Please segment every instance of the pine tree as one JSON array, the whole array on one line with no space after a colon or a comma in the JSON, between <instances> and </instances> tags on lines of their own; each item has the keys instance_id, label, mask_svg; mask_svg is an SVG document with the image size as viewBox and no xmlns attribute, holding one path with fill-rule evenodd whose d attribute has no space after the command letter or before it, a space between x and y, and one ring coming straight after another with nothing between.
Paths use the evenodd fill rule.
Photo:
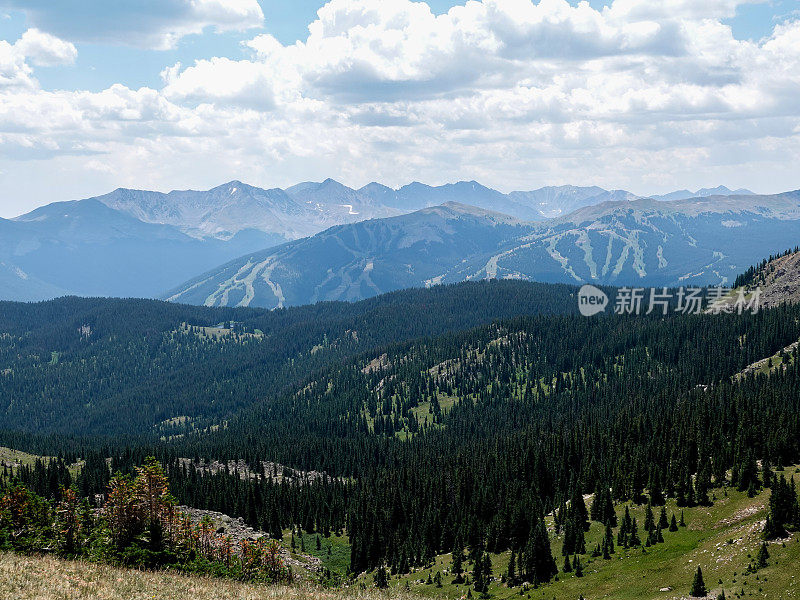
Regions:
<instances>
[{"instance_id":1,"label":"pine tree","mask_svg":"<svg viewBox=\"0 0 800 600\"><path fill-rule=\"evenodd\" d=\"M661 508L658 526L660 530L666 529L669 527L669 523L665 507L663 505Z\"/></svg>"},{"instance_id":2,"label":"pine tree","mask_svg":"<svg viewBox=\"0 0 800 600\"><path fill-rule=\"evenodd\" d=\"M617 538L617 545L627 548L629 547L629 537L632 524L631 518L628 505L627 507L626 505L624 514Z\"/></svg>"},{"instance_id":3,"label":"pine tree","mask_svg":"<svg viewBox=\"0 0 800 600\"><path fill-rule=\"evenodd\" d=\"M651 505L648 501L645 512L644 529L649 532L653 529L655 525L654 516Z\"/></svg>"},{"instance_id":4,"label":"pine tree","mask_svg":"<svg viewBox=\"0 0 800 600\"><path fill-rule=\"evenodd\" d=\"M590 509L590 520L599 522L603 520L603 507L604 495L599 482L596 485L594 497Z\"/></svg>"},{"instance_id":5,"label":"pine tree","mask_svg":"<svg viewBox=\"0 0 800 600\"><path fill-rule=\"evenodd\" d=\"M609 559L611 554L615 553L614 540L613 536L613 532L610 524L606 525L605 537L603 543L603 554L604 558Z\"/></svg>"},{"instance_id":6,"label":"pine tree","mask_svg":"<svg viewBox=\"0 0 800 600\"><path fill-rule=\"evenodd\" d=\"M703 578L702 570L699 566L696 571L690 593L690 596L695 597L702 598L706 596L707 592Z\"/></svg>"},{"instance_id":7,"label":"pine tree","mask_svg":"<svg viewBox=\"0 0 800 600\"><path fill-rule=\"evenodd\" d=\"M763 484L764 488L772 488L772 483L773 477L771 465L769 459L765 458L762 462L762 474Z\"/></svg>"},{"instance_id":8,"label":"pine tree","mask_svg":"<svg viewBox=\"0 0 800 600\"><path fill-rule=\"evenodd\" d=\"M757 556L757 560L756 565L758 569L764 568L768 566L768 560L770 556L768 550L766 543L762 543Z\"/></svg>"},{"instance_id":9,"label":"pine tree","mask_svg":"<svg viewBox=\"0 0 800 600\"><path fill-rule=\"evenodd\" d=\"M452 559L451 572L455 575L454 582L458 584L463 583L463 551L459 544L454 550L452 555Z\"/></svg>"},{"instance_id":10,"label":"pine tree","mask_svg":"<svg viewBox=\"0 0 800 600\"><path fill-rule=\"evenodd\" d=\"M490 553L486 552L483 555L483 584L481 590L484 596L488 593L489 585L491 581L493 573L493 568Z\"/></svg>"},{"instance_id":11,"label":"pine tree","mask_svg":"<svg viewBox=\"0 0 800 600\"><path fill-rule=\"evenodd\" d=\"M636 519L634 516L631 523L629 537L629 546L632 547L641 546L642 544L641 540L638 533L638 528Z\"/></svg>"},{"instance_id":12,"label":"pine tree","mask_svg":"<svg viewBox=\"0 0 800 600\"><path fill-rule=\"evenodd\" d=\"M532 528L529 540L526 546L524 555L525 561L525 575L526 579L536 584L545 583L551 580L558 572L557 567L552 555L550 543L544 522L541 518L537 518L537 522Z\"/></svg>"},{"instance_id":13,"label":"pine tree","mask_svg":"<svg viewBox=\"0 0 800 600\"><path fill-rule=\"evenodd\" d=\"M773 515L767 515L767 517L763 532L764 539L769 540L781 539L787 535L786 529L771 516Z\"/></svg>"},{"instance_id":14,"label":"pine tree","mask_svg":"<svg viewBox=\"0 0 800 600\"><path fill-rule=\"evenodd\" d=\"M512 549L511 551L508 568L507 567L506 579L508 583L509 587L514 587L517 581L516 566L516 552Z\"/></svg>"},{"instance_id":15,"label":"pine tree","mask_svg":"<svg viewBox=\"0 0 800 600\"><path fill-rule=\"evenodd\" d=\"M576 577L582 577L583 573L582 564L579 556L575 555L573 563L573 567Z\"/></svg>"},{"instance_id":16,"label":"pine tree","mask_svg":"<svg viewBox=\"0 0 800 600\"><path fill-rule=\"evenodd\" d=\"M476 547L472 553L473 561L473 569L472 573L474 588L477 592L482 592L484 585L484 570L483 551L481 547Z\"/></svg>"},{"instance_id":17,"label":"pine tree","mask_svg":"<svg viewBox=\"0 0 800 600\"><path fill-rule=\"evenodd\" d=\"M374 575L374 583L376 588L381 589L387 589L389 585L389 578L388 574L384 565L379 566Z\"/></svg>"},{"instance_id":18,"label":"pine tree","mask_svg":"<svg viewBox=\"0 0 800 600\"><path fill-rule=\"evenodd\" d=\"M572 518L568 518L564 528L564 537L562 547L562 554L566 556L574 553L577 542L577 529Z\"/></svg>"}]
</instances>

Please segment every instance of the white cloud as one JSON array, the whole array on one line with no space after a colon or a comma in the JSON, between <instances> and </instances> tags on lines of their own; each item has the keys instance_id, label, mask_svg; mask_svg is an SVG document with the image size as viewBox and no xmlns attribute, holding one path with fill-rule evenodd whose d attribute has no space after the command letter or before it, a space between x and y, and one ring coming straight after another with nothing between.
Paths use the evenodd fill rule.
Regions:
<instances>
[{"instance_id":1,"label":"white cloud","mask_svg":"<svg viewBox=\"0 0 800 600\"><path fill-rule=\"evenodd\" d=\"M723 21L741 2L730 0L653 2L620 0L600 12L583 3L573 7L563 0L475 0L436 17L426 4L404 0L333 0L321 9L305 41L285 46L267 33L244 41L245 59L218 57L164 67L162 88L133 90L120 83L100 93L38 90L30 64L12 45L0 41L0 152L17 172L29 157L50 160L54 169L74 169L111 184L167 189L211 185L234 177L266 185L284 185L311 178L337 177L357 186L373 179L399 185L415 178L433 183L472 178L505 190L568 182L632 188L636 192L715 185L773 190L800 186L800 21L784 22L761 42L737 41Z\"/></svg>"},{"instance_id":2,"label":"white cloud","mask_svg":"<svg viewBox=\"0 0 800 600\"><path fill-rule=\"evenodd\" d=\"M48 34L43 33L35 29L29 29L13 44L0 39L0 90L15 88L34 88L38 85L33 75L31 64L39 66L49 66L73 63L77 55L77 51L73 45Z\"/></svg>"},{"instance_id":3,"label":"white cloud","mask_svg":"<svg viewBox=\"0 0 800 600\"><path fill-rule=\"evenodd\" d=\"M77 51L74 45L36 29L28 29L14 45L15 49L25 57L29 59L32 64L39 66L51 66L69 64L73 64L77 56Z\"/></svg>"},{"instance_id":4,"label":"white cloud","mask_svg":"<svg viewBox=\"0 0 800 600\"><path fill-rule=\"evenodd\" d=\"M0 40L0 90L13 87L30 87L34 85L34 81L32 78L32 69L25 63L25 57L16 51L15 47L4 40Z\"/></svg>"},{"instance_id":5,"label":"white cloud","mask_svg":"<svg viewBox=\"0 0 800 600\"><path fill-rule=\"evenodd\" d=\"M180 64L164 70L161 75L166 84L164 91L165 96L174 100L200 103L212 101L252 107L262 110L268 110L274 107L272 80L269 76L269 70L261 66L255 67L251 61L236 61L226 58L213 58L209 60L198 61L195 65L181 71Z\"/></svg>"},{"instance_id":6,"label":"white cloud","mask_svg":"<svg viewBox=\"0 0 800 600\"><path fill-rule=\"evenodd\" d=\"M202 33L205 28L212 27L219 31L242 31L263 26L264 16L257 0L113 0L0 0L0 7L25 11L28 17L36 27L65 39L80 42L99 42L130 45L159 50L171 49L183 36Z\"/></svg>"},{"instance_id":7,"label":"white cloud","mask_svg":"<svg viewBox=\"0 0 800 600\"><path fill-rule=\"evenodd\" d=\"M751 4L767 2L768 0L661 0L655 2L650 0L615 0L612 5L603 11L615 18L633 20L654 19L652 20L675 19L691 20L729 18L735 16L737 7L746 4Z\"/></svg>"}]
</instances>

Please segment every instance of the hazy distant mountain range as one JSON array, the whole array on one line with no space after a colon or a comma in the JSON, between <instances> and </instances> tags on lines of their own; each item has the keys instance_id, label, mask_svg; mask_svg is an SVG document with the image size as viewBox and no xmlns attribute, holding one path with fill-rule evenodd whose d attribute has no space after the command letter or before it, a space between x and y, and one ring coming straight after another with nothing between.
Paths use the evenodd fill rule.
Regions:
<instances>
[{"instance_id":1,"label":"hazy distant mountain range","mask_svg":"<svg viewBox=\"0 0 800 600\"><path fill-rule=\"evenodd\" d=\"M705 188L692 192L686 189L673 192L663 195L659 195L649 196L653 199L663 201L681 200L693 198L701 198L713 196L725 196L736 195L740 196L749 195L756 195L751 190L743 189L731 190L724 186L719 186L715 188Z\"/></svg>"},{"instance_id":2,"label":"hazy distant mountain range","mask_svg":"<svg viewBox=\"0 0 800 600\"><path fill-rule=\"evenodd\" d=\"M165 296L168 300L198 304L278 307L327 300L354 300L401 288L488 278L513 278L547 282L579 283L588 281L619 285L668 286L733 282L735 276L771 249L791 247L800 235L800 191L773 196L717 196L668 202L652 200L612 201L580 209L567 216L536 223L456 203L421 210L408 215L335 227L319 234L258 253L251 254L191 280Z\"/></svg>"},{"instance_id":3,"label":"hazy distant mountain range","mask_svg":"<svg viewBox=\"0 0 800 600\"><path fill-rule=\"evenodd\" d=\"M628 192L591 187L562 186L505 194L470 181L434 187L415 182L397 190L373 183L356 190L329 179L320 183L303 183L287 189L265 190L234 181L207 191L152 192L122 189L95 198L51 204L12 220L0 220L0 299L39 300L67 294L113 296L170 297L184 302L276 306L331 299L355 299L398 288L480 277L520 277L545 281L675 281L675 277L722 278L762 256L785 248L782 231L788 228L793 246L798 236L796 216L785 206L770 216L753 209L759 202L774 203L774 197L761 197L744 190L732 197L729 188L676 193L661 197L672 201L643 200ZM655 268L636 259L659 247L668 267ZM703 213L693 214L680 196L705 197ZM705 213L718 215L722 197L737 199L713 225ZM776 234L759 238L758 230L769 225ZM701 268L722 261L732 263L721 269ZM635 216L621 217L620 209L635 209ZM574 248L590 250L589 257L580 258ZM713 230L694 231L702 223ZM677 260L685 252L692 261ZM663 215L674 227L657 220ZM713 240L707 244L694 233Z\"/></svg>"}]
</instances>

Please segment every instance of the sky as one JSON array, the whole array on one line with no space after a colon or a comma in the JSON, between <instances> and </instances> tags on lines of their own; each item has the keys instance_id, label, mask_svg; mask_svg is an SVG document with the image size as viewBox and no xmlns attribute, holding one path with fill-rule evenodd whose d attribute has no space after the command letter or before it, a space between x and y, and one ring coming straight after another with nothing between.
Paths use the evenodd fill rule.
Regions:
<instances>
[{"instance_id":1,"label":"sky","mask_svg":"<svg viewBox=\"0 0 800 600\"><path fill-rule=\"evenodd\" d=\"M593 0L586 2L559 0L329 0L58 0L0 0L0 217L13 217L45 203L95 196L120 187L161 190L206 189L233 179L268 188L331 177L356 188L374 180L395 187L415 180L433 184L472 179L503 191L534 189L546 185L595 185L647 194L720 185L771 193L800 188L800 8L798 0Z\"/></svg>"}]
</instances>

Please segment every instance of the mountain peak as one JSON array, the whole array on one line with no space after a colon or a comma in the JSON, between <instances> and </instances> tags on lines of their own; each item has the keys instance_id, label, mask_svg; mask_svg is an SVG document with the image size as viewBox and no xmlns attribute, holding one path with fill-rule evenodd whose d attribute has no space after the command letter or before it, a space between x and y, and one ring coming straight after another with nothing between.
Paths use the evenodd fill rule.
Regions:
<instances>
[{"instance_id":1,"label":"mountain peak","mask_svg":"<svg viewBox=\"0 0 800 600\"><path fill-rule=\"evenodd\" d=\"M703 188L694 193L698 197L704 197L718 195L722 196L737 195L754 195L754 192L747 189L741 188L736 190L732 190L724 185L721 185L714 188Z\"/></svg>"},{"instance_id":2,"label":"mountain peak","mask_svg":"<svg viewBox=\"0 0 800 600\"><path fill-rule=\"evenodd\" d=\"M229 191L230 194L247 190L259 189L245 183L239 180L232 180L228 182L211 189L210 192L225 191Z\"/></svg>"},{"instance_id":3,"label":"mountain peak","mask_svg":"<svg viewBox=\"0 0 800 600\"><path fill-rule=\"evenodd\" d=\"M653 195L649 197L655 200L668 201L684 200L695 198L705 198L715 196L744 196L755 195L755 193L747 189L741 188L736 190L732 190L724 185L721 185L714 188L702 188L694 192L687 189L680 190L661 195Z\"/></svg>"}]
</instances>

